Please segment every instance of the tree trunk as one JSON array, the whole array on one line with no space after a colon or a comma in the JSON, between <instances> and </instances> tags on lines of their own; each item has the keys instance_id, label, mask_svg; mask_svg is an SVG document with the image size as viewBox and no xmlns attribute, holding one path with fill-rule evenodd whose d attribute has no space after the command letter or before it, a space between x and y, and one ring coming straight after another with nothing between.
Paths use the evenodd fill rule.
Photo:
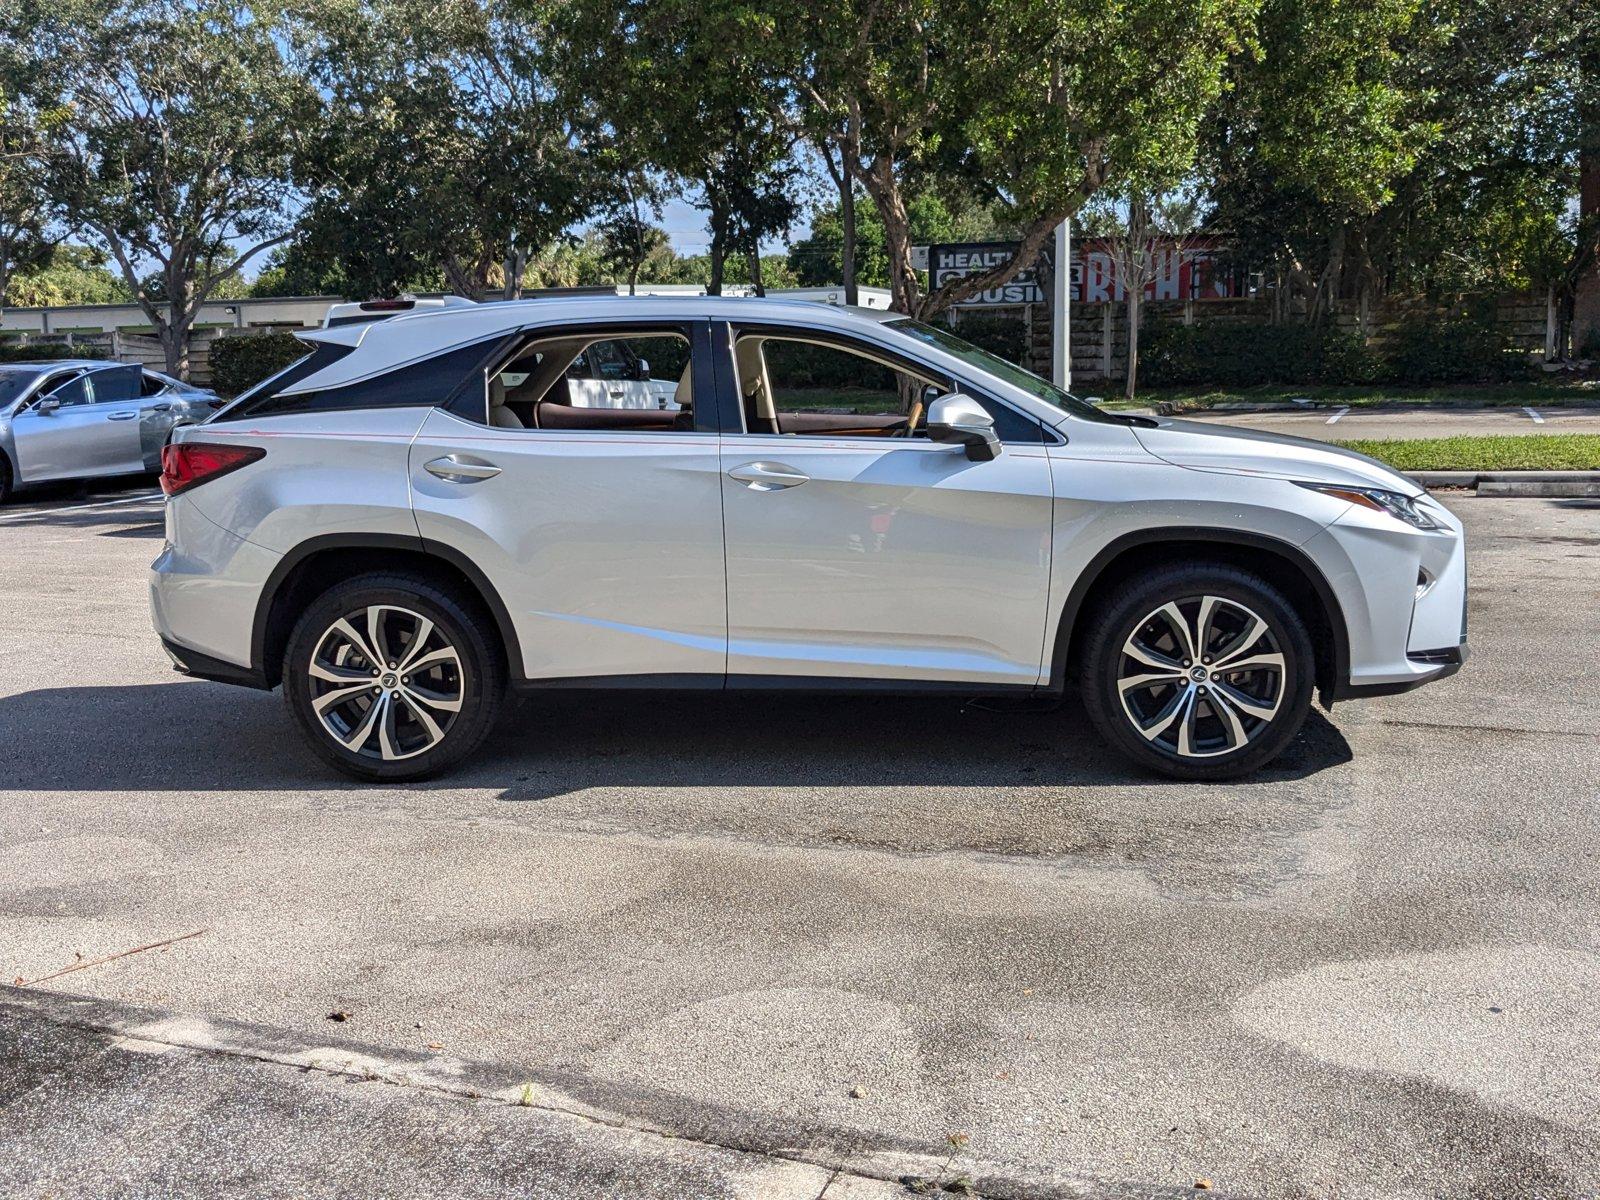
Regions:
<instances>
[{"instance_id":1,"label":"tree trunk","mask_svg":"<svg viewBox=\"0 0 1600 1200\"><path fill-rule=\"evenodd\" d=\"M881 156L873 162L863 181L875 203L884 227L886 249L889 262L891 289L891 309L912 316L920 316L921 282L911 260L911 233L908 213L891 163L886 156Z\"/></svg>"},{"instance_id":2,"label":"tree trunk","mask_svg":"<svg viewBox=\"0 0 1600 1200\"><path fill-rule=\"evenodd\" d=\"M1142 293L1142 285L1136 288L1130 287L1127 298L1128 338L1128 354L1125 387L1125 399L1132 400L1136 397Z\"/></svg>"},{"instance_id":3,"label":"tree trunk","mask_svg":"<svg viewBox=\"0 0 1600 1200\"><path fill-rule=\"evenodd\" d=\"M751 238L747 250L747 260L750 277L757 297L765 297L765 292L758 240Z\"/></svg>"},{"instance_id":4,"label":"tree trunk","mask_svg":"<svg viewBox=\"0 0 1600 1200\"><path fill-rule=\"evenodd\" d=\"M1594 357L1600 352L1600 101L1596 101L1586 118L1580 150L1580 171L1577 257L1580 267L1573 290L1573 308L1571 338L1574 355ZM1600 83L1596 83L1593 90L1600 93Z\"/></svg>"}]
</instances>

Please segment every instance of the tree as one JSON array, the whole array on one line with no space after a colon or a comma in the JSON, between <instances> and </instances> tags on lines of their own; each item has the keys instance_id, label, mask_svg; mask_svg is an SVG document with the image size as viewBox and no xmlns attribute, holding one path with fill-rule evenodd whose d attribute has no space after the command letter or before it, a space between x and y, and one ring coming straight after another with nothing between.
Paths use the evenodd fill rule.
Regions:
<instances>
[{"instance_id":1,"label":"tree","mask_svg":"<svg viewBox=\"0 0 1600 1200\"><path fill-rule=\"evenodd\" d=\"M1193 234L1197 232L1200 201L1193 188L1161 188L1153 182L1136 182L1129 185L1121 198L1105 197L1091 207L1083 233L1098 234L1110 252L1124 296L1127 330L1127 361L1124 396L1131 401L1136 396L1142 314L1146 288L1156 279L1162 255L1173 255L1171 266L1181 271L1182 260Z\"/></svg>"},{"instance_id":2,"label":"tree","mask_svg":"<svg viewBox=\"0 0 1600 1200\"><path fill-rule=\"evenodd\" d=\"M42 260L14 275L11 280L9 303L22 306L46 307L93 304L130 303L133 295L120 275L107 268L108 257L102 250L71 243L57 243Z\"/></svg>"},{"instance_id":3,"label":"tree","mask_svg":"<svg viewBox=\"0 0 1600 1200\"><path fill-rule=\"evenodd\" d=\"M561 26L566 56L562 74L570 105L594 113L598 135L627 146L632 156L690 183L695 204L706 211L710 242L708 291L720 294L729 258L742 252L748 270L758 261L760 242L787 229L797 213L793 151L797 136L762 42L765 25L758 11L728 0L576 0L568 6Z\"/></svg>"},{"instance_id":4,"label":"tree","mask_svg":"<svg viewBox=\"0 0 1600 1200\"><path fill-rule=\"evenodd\" d=\"M201 306L217 287L287 235L289 129L300 110L300 84L285 64L267 6L256 0L14 0L0 30L34 70L24 102L36 114L48 114L32 159L45 174L60 217L107 251L162 342L167 371L187 374L191 329ZM162 281L160 300L144 284L152 272Z\"/></svg>"},{"instance_id":5,"label":"tree","mask_svg":"<svg viewBox=\"0 0 1600 1200\"><path fill-rule=\"evenodd\" d=\"M1246 42L1256 0L1209 0L1178 6L1156 0L1005 0L789 0L768 15L769 28L792 48L784 69L803 105L812 137L829 142L872 199L884 227L895 308L926 318L981 291L1003 284L1034 262L1055 228L1107 184L1137 167L1183 168L1194 155L1197 121L1221 88L1222 67ZM910 254L912 242L907 199L920 175L958 170L970 186L1001 201L1022 236L1015 256L989 271L947 281L925 296ZM977 30L982 30L984 53L969 53Z\"/></svg>"},{"instance_id":6,"label":"tree","mask_svg":"<svg viewBox=\"0 0 1600 1200\"><path fill-rule=\"evenodd\" d=\"M33 156L37 132L17 102L20 80L8 65L9 54L0 57L0 307L8 303L12 279L49 263L57 239L50 234L45 182Z\"/></svg>"},{"instance_id":7,"label":"tree","mask_svg":"<svg viewBox=\"0 0 1600 1200\"><path fill-rule=\"evenodd\" d=\"M549 5L488 0L315 0L293 38L296 55L326 96L327 113L296 153L296 174L313 201L301 220L302 257L326 273L339 272L351 294L393 296L419 278L442 272L446 287L465 296L482 297L498 284L502 294L520 294L519 260L551 241L592 207L594 177L580 141L580 116L558 101L548 74L550 42Z\"/></svg>"},{"instance_id":8,"label":"tree","mask_svg":"<svg viewBox=\"0 0 1600 1200\"><path fill-rule=\"evenodd\" d=\"M1363 314L1371 297L1394 291L1444 296L1532 288L1570 301L1585 246L1580 224L1567 216L1577 193L1586 94L1583 64L1600 38L1600 13L1580 0L1392 0L1362 5L1329 5L1316 0L1267 0L1261 16L1260 56L1240 56L1229 70L1229 90L1214 110L1203 140L1217 206L1212 222L1229 232L1241 258L1276 275L1280 314L1320 319L1348 300Z\"/></svg>"},{"instance_id":9,"label":"tree","mask_svg":"<svg viewBox=\"0 0 1600 1200\"><path fill-rule=\"evenodd\" d=\"M665 232L645 219L636 208L620 209L597 227L602 247L602 261L607 269L621 275L628 284L628 295L634 295L642 273L649 262L672 258L670 242Z\"/></svg>"},{"instance_id":10,"label":"tree","mask_svg":"<svg viewBox=\"0 0 1600 1200\"><path fill-rule=\"evenodd\" d=\"M960 241L1008 239L1015 236L1015 230L1004 222L992 207L977 204L971 197L954 196L947 198L932 190L916 193L905 202L912 244ZM807 286L830 286L843 280L844 215L839 204L823 204L812 210L810 233L790 245L787 259L801 283ZM883 224L870 204L858 213L855 244L856 278L861 286L888 287L890 283L889 262Z\"/></svg>"}]
</instances>

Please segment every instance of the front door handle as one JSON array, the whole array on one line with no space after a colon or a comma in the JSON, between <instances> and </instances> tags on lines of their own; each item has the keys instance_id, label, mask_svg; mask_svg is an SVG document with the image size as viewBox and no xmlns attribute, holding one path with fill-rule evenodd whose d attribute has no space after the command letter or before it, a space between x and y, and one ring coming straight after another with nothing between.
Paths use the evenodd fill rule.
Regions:
<instances>
[{"instance_id":1,"label":"front door handle","mask_svg":"<svg viewBox=\"0 0 1600 1200\"><path fill-rule=\"evenodd\" d=\"M766 492L794 487L808 482L810 477L800 471L781 463L756 461L735 467L727 472L729 477L743 483L752 490Z\"/></svg>"},{"instance_id":2,"label":"front door handle","mask_svg":"<svg viewBox=\"0 0 1600 1200\"><path fill-rule=\"evenodd\" d=\"M463 455L451 454L427 462L423 469L438 478L454 483L473 483L494 477L501 473L501 468L488 462Z\"/></svg>"},{"instance_id":3,"label":"front door handle","mask_svg":"<svg viewBox=\"0 0 1600 1200\"><path fill-rule=\"evenodd\" d=\"M119 411L108 414L108 420L115 421L123 421L136 419L138 415L138 411Z\"/></svg>"}]
</instances>

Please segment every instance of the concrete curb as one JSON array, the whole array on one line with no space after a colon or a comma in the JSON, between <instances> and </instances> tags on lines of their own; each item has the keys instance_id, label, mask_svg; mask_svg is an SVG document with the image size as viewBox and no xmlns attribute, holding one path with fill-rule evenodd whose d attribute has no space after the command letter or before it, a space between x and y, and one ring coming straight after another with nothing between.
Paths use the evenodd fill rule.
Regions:
<instances>
[{"instance_id":1,"label":"concrete curb","mask_svg":"<svg viewBox=\"0 0 1600 1200\"><path fill-rule=\"evenodd\" d=\"M1408 477L1425 488L1473 488L1479 496L1507 498L1577 498L1600 497L1600 471L1422 471L1408 473Z\"/></svg>"},{"instance_id":2,"label":"concrete curb","mask_svg":"<svg viewBox=\"0 0 1600 1200\"><path fill-rule=\"evenodd\" d=\"M794 1144L808 1135L804 1129L771 1129L764 1134L720 1133L713 1122L696 1128L676 1128L587 1103L551 1082L539 1082L537 1071L508 1064L373 1046L342 1038L316 1038L305 1033L250 1023L194 1016L111 1000L0 984L0 1012L26 1016L68 1028L107 1035L133 1049L155 1045L244 1059L438 1093L470 1101L533 1109L567 1120L761 1157L774 1163L817 1168L833 1173L824 1195L853 1195L845 1177L858 1179L864 1198L881 1184L897 1185L906 1177L940 1178L952 1175L950 1155L932 1149L923 1152L891 1145L875 1147ZM975 1181L980 1194L1002 1200L1044 1200L1048 1198L1122 1195L1121 1191L1079 1176L1053 1172L1050 1178L1020 1178L1006 1166L959 1155L957 1170ZM1140 1189L1140 1197L1187 1196L1185 1189Z\"/></svg>"}]
</instances>

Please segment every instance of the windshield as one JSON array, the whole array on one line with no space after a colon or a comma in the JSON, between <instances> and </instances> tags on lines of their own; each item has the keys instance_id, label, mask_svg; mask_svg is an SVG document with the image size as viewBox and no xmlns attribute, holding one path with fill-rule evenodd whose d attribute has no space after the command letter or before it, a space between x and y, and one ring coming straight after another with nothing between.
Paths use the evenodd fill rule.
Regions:
<instances>
[{"instance_id":1,"label":"windshield","mask_svg":"<svg viewBox=\"0 0 1600 1200\"><path fill-rule=\"evenodd\" d=\"M6 408L26 391L39 377L40 373L36 370L0 370L0 409Z\"/></svg>"},{"instance_id":2,"label":"windshield","mask_svg":"<svg viewBox=\"0 0 1600 1200\"><path fill-rule=\"evenodd\" d=\"M947 330L905 318L886 322L885 327L937 348L1037 398L1078 418L1105 423L1126 424L1124 419L1103 412L1094 406L1058 388L1045 379L956 336Z\"/></svg>"}]
</instances>

